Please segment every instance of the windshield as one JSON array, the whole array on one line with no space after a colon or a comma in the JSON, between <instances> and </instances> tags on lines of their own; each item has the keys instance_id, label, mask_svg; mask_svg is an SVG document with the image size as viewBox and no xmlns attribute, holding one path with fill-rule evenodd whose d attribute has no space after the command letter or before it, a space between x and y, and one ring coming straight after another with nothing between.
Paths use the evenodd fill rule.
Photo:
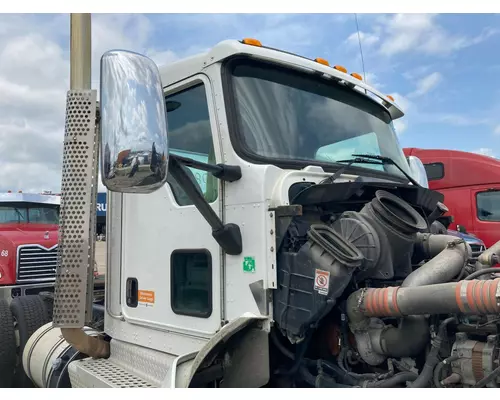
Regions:
<instances>
[{"instance_id":1,"label":"windshield","mask_svg":"<svg viewBox=\"0 0 500 400\"><path fill-rule=\"evenodd\" d=\"M307 74L301 74L259 62L239 60L230 64L231 80L230 89L234 98L235 129L241 143L241 150L249 156L274 165L296 163L301 168L309 164L322 165L352 158L352 154L357 153L380 155L393 159L401 168L410 173L404 154L400 146L389 114L383 107L356 91L326 80ZM406 180L403 174L394 165L352 164L358 167L385 172Z\"/></svg>"},{"instance_id":2,"label":"windshield","mask_svg":"<svg viewBox=\"0 0 500 400\"><path fill-rule=\"evenodd\" d=\"M35 204L31 205L22 203L2 203L0 206L0 224L15 223L46 224L59 224L59 211L58 207Z\"/></svg>"}]
</instances>

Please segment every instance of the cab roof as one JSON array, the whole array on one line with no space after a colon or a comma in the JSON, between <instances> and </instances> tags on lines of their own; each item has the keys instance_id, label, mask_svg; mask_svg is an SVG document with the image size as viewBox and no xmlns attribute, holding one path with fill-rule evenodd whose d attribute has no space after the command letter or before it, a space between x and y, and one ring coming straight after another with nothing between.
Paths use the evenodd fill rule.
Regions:
<instances>
[{"instance_id":1,"label":"cab roof","mask_svg":"<svg viewBox=\"0 0 500 400\"><path fill-rule=\"evenodd\" d=\"M0 203L10 202L29 203L34 203L54 205L60 205L60 196L28 193L0 193Z\"/></svg>"},{"instance_id":2,"label":"cab roof","mask_svg":"<svg viewBox=\"0 0 500 400\"><path fill-rule=\"evenodd\" d=\"M237 40L226 40L219 43L206 52L183 59L161 67L160 72L163 85L167 87L186 78L201 72L211 65L221 62L234 55L246 55L255 59L271 61L288 67L318 72L337 81L343 81L361 94L375 100L387 109L393 120L403 117L404 112L393 100L357 78L323 63L325 60L318 59L314 60L287 52L259 45L246 44Z\"/></svg>"}]
</instances>

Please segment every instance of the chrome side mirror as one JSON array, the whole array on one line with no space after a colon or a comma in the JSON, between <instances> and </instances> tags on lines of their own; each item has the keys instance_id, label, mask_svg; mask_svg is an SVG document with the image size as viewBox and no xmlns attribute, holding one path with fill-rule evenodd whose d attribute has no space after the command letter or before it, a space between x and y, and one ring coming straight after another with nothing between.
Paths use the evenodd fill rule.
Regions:
<instances>
[{"instance_id":1,"label":"chrome side mirror","mask_svg":"<svg viewBox=\"0 0 500 400\"><path fill-rule=\"evenodd\" d=\"M422 187L429 188L428 177L424 166L422 162L418 157L414 156L410 156L407 158L409 163L410 171L412 176Z\"/></svg>"},{"instance_id":2,"label":"chrome side mirror","mask_svg":"<svg viewBox=\"0 0 500 400\"><path fill-rule=\"evenodd\" d=\"M142 55L128 51L115 50L104 53L101 60L100 103L100 126L102 183L111 191L125 193L150 193L163 186L167 179L168 165L168 144L166 110L162 84L158 68L152 60Z\"/></svg>"}]
</instances>

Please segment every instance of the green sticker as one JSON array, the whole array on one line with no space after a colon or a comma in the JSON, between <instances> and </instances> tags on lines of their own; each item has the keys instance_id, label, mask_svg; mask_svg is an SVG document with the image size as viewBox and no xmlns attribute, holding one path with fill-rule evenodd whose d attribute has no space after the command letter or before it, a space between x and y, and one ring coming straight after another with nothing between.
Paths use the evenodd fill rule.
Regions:
<instances>
[{"instance_id":1,"label":"green sticker","mask_svg":"<svg viewBox=\"0 0 500 400\"><path fill-rule=\"evenodd\" d=\"M253 257L244 257L243 266L243 271L245 272L249 272L254 273L255 271L255 258Z\"/></svg>"}]
</instances>

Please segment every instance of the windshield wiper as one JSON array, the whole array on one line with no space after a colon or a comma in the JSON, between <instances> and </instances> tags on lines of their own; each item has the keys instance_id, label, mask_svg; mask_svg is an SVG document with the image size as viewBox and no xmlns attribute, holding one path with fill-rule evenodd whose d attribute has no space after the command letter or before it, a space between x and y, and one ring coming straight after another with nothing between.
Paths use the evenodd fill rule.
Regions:
<instances>
[{"instance_id":1,"label":"windshield wiper","mask_svg":"<svg viewBox=\"0 0 500 400\"><path fill-rule=\"evenodd\" d=\"M408 174L395 162L391 158L383 156L376 155L362 154L352 154L353 159L339 160L334 162L341 163L348 163L342 167L338 170L330 177L325 180L333 183L342 173L354 163L367 164L373 164L378 165L391 164L400 170L404 175L412 184L420 187L421 185L417 182Z\"/></svg>"},{"instance_id":2,"label":"windshield wiper","mask_svg":"<svg viewBox=\"0 0 500 400\"><path fill-rule=\"evenodd\" d=\"M24 220L24 218L22 214L18 208L14 207L14 211L17 213L18 217L18 223L21 223L21 220Z\"/></svg>"},{"instance_id":3,"label":"windshield wiper","mask_svg":"<svg viewBox=\"0 0 500 400\"><path fill-rule=\"evenodd\" d=\"M353 157L359 157L367 159L372 159L376 160L381 161L382 164L386 164L388 163L393 165L401 171L404 175L412 184L416 186L421 187L421 185L400 167L392 158L385 156L378 155L362 154L352 154Z\"/></svg>"},{"instance_id":4,"label":"windshield wiper","mask_svg":"<svg viewBox=\"0 0 500 400\"><path fill-rule=\"evenodd\" d=\"M323 181L323 183L329 182L334 183L340 176L342 174L353 164L356 163L364 163L368 164L383 165L379 162L370 160L357 157L357 158L345 160L339 160L334 162L341 163L342 163L346 162L347 164L343 166L332 175Z\"/></svg>"}]
</instances>

